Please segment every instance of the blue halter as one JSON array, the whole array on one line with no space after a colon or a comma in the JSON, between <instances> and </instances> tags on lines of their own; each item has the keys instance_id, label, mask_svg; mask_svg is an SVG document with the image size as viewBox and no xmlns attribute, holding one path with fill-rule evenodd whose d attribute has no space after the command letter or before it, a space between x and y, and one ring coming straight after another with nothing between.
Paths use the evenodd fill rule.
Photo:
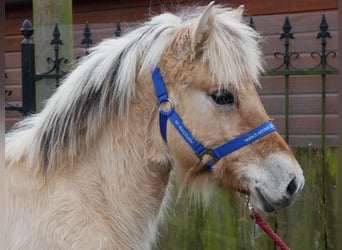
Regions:
<instances>
[{"instance_id":1,"label":"blue halter","mask_svg":"<svg viewBox=\"0 0 342 250\"><path fill-rule=\"evenodd\" d=\"M169 99L159 68L155 68L152 72L152 77L154 84L160 107L159 110L160 114L159 118L160 122L160 129L163 139L167 141L166 133L167 127L167 120L169 119L173 125L196 154L201 162L207 169L211 170L214 164L221 158L251 143L276 130L274 125L270 120L261 125L242 135L215 148L211 149L204 146L196 139L185 125L179 115L174 109L173 103L171 99ZM168 106L166 110L162 110L162 106Z\"/></svg>"}]
</instances>

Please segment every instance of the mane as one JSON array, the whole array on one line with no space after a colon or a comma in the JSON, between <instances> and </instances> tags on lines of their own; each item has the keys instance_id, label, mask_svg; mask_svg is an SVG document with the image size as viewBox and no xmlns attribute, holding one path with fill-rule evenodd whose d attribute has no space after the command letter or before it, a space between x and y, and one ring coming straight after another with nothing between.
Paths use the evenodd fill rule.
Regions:
<instances>
[{"instance_id":1,"label":"mane","mask_svg":"<svg viewBox=\"0 0 342 250\"><path fill-rule=\"evenodd\" d=\"M42 112L25 119L16 126L14 130L6 136L6 157L12 161L17 161L26 154L32 164L39 165L39 169L46 171L56 168L63 159L73 160L79 155L80 145L91 145L99 130L113 117L118 121L122 121L129 110L131 99L135 94L136 80L141 75L156 67L166 49L170 47L179 32L191 24L195 18L197 18L204 8L199 7L184 12L178 15L167 13L156 16L121 38L106 39L93 48L89 56L81 59L74 71L68 76L52 97L48 101ZM219 80L222 85L233 85L237 88L240 88L248 75L253 82L257 83L259 73L261 69L260 51L257 45L257 34L250 28L241 22L237 16L241 16L240 10L232 10L215 6L215 28L203 53L201 59L204 64L208 65L213 77ZM19 142L21 146L15 145Z\"/></svg>"}]
</instances>

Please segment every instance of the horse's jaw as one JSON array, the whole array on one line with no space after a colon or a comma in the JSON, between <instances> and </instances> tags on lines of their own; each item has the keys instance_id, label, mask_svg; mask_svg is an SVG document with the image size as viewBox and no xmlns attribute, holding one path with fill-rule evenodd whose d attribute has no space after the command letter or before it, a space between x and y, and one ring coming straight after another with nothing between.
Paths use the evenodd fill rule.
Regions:
<instances>
[{"instance_id":1,"label":"horse's jaw","mask_svg":"<svg viewBox=\"0 0 342 250\"><path fill-rule=\"evenodd\" d=\"M297 162L287 154L281 153L274 153L266 157L260 164L250 164L246 169L244 176L249 182L248 189L248 198L251 205L256 209L261 211L270 212L280 209L289 205L294 201L297 195L302 189L304 185L304 180L303 173Z\"/></svg>"}]
</instances>

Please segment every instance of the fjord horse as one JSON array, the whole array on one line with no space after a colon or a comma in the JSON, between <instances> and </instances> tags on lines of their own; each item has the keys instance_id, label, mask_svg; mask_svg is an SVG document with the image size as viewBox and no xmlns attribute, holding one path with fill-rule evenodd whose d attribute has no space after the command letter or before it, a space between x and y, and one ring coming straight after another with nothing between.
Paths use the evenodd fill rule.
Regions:
<instances>
[{"instance_id":1,"label":"fjord horse","mask_svg":"<svg viewBox=\"0 0 342 250\"><path fill-rule=\"evenodd\" d=\"M84 58L49 100L41 112L23 120L6 137L6 239L10 249L150 249L158 231L157 226L164 216L163 212L168 205L168 185L171 171L175 170L183 185L189 187L194 194L199 193L205 197L209 196L212 185L216 185L248 195L251 203L256 209L270 212L290 204L304 185L302 170L287 145L279 134L265 111L256 91L259 73L262 69L262 58L258 43L258 35L242 21L243 8L233 9L225 8L211 4L204 8L198 7L177 15L165 13L155 17L119 39L107 39L96 46L88 56Z\"/></svg>"}]
</instances>

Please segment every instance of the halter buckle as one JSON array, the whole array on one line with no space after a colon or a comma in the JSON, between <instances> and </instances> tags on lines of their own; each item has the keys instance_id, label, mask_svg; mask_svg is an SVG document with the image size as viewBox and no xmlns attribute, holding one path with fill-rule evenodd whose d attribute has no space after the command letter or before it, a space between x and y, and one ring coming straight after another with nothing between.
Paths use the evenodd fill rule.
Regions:
<instances>
[{"instance_id":1,"label":"halter buckle","mask_svg":"<svg viewBox=\"0 0 342 250\"><path fill-rule=\"evenodd\" d=\"M202 152L198 154L198 156L200 160L201 163L208 168L208 167L210 168L220 159L216 157L212 149L208 148L205 148Z\"/></svg>"}]
</instances>

